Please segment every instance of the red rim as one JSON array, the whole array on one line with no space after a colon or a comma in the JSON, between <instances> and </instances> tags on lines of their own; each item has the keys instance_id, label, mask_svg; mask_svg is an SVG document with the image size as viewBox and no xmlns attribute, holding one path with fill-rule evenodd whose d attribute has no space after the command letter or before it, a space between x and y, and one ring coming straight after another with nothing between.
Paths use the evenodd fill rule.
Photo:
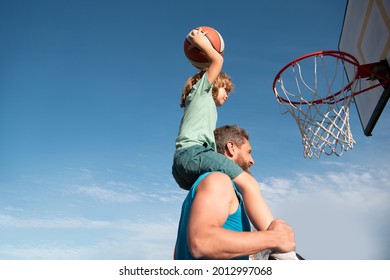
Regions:
<instances>
[{"instance_id":1,"label":"red rim","mask_svg":"<svg viewBox=\"0 0 390 280\"><path fill-rule=\"evenodd\" d=\"M320 51L307 54L296 59L292 61L282 68L275 77L273 84L274 93L279 101L281 102L295 104L293 105L303 104L302 102L294 101L289 100L281 97L278 93L276 89L276 84L284 71L288 68L294 65L298 62L310 57L322 55L323 56L331 56L342 60L355 66L360 67L360 65L358 61L355 57L348 53L340 51L334 50L330 50L326 51ZM329 103L333 103L341 101L349 97L347 97L334 101L334 98L338 96L340 93L344 92L349 89L358 77L356 72L355 77L342 89L334 94L323 99L318 99L311 102L311 104ZM378 85L374 86L359 92L354 93L354 95L368 90Z\"/></svg>"}]
</instances>

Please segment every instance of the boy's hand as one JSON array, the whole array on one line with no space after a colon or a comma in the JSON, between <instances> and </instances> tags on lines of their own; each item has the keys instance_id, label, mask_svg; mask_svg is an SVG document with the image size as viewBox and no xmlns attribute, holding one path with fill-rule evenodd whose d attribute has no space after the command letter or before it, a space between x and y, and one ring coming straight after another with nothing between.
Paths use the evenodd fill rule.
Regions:
<instances>
[{"instance_id":1,"label":"boy's hand","mask_svg":"<svg viewBox=\"0 0 390 280\"><path fill-rule=\"evenodd\" d=\"M202 50L203 50L205 46L210 45L206 38L203 38L206 36L207 32L203 32L201 28L198 29L200 30L196 29L192 30L190 34L188 36L191 41L191 44L189 48L188 49L190 50L196 47Z\"/></svg>"},{"instance_id":2,"label":"boy's hand","mask_svg":"<svg viewBox=\"0 0 390 280\"><path fill-rule=\"evenodd\" d=\"M219 75L221 71L223 64L223 58L221 54L215 49L209 40L205 37L208 32L203 32L201 27L199 30L194 29L188 36L191 42L189 49L190 50L195 47L197 48L204 54L209 58L210 64L207 69L209 83L212 85Z\"/></svg>"}]
</instances>

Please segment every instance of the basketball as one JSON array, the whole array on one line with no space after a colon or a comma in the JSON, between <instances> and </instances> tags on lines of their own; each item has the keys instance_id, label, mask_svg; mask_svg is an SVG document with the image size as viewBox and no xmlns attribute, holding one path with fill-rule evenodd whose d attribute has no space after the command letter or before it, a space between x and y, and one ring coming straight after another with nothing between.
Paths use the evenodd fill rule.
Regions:
<instances>
[{"instance_id":1,"label":"basketball","mask_svg":"<svg viewBox=\"0 0 390 280\"><path fill-rule=\"evenodd\" d=\"M184 43L184 52L187 58L193 66L199 69L207 68L210 64L208 57L199 49L195 47L188 50L192 43L192 40L188 37L192 31L186 36ZM195 28L197 30L202 29L202 32L208 32L205 36L213 47L218 52L223 56L224 50L224 41L222 37L218 31L213 28L206 26L202 26Z\"/></svg>"}]
</instances>

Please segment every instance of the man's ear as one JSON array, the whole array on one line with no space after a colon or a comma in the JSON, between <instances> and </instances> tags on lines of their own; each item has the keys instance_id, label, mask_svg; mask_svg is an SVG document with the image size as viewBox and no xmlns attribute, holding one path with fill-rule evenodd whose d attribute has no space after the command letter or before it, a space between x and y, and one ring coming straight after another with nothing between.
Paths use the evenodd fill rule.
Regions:
<instances>
[{"instance_id":1,"label":"man's ear","mask_svg":"<svg viewBox=\"0 0 390 280\"><path fill-rule=\"evenodd\" d=\"M228 141L226 145L226 150L227 156L232 157L234 156L236 152L236 148L235 144L231 141Z\"/></svg>"}]
</instances>

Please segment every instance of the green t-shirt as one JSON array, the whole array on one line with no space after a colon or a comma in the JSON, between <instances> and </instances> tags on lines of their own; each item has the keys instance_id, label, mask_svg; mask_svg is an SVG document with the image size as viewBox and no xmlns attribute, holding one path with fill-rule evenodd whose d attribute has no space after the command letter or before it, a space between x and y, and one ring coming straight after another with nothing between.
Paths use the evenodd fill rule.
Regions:
<instances>
[{"instance_id":1,"label":"green t-shirt","mask_svg":"<svg viewBox=\"0 0 390 280\"><path fill-rule=\"evenodd\" d=\"M181 122L178 136L176 140L176 151L195 145L202 145L206 144L213 149L216 150L214 131L216 127L217 117L217 109L212 94L212 85L209 83L207 71L198 82L194 86L187 98L185 104L184 114Z\"/></svg>"}]
</instances>

